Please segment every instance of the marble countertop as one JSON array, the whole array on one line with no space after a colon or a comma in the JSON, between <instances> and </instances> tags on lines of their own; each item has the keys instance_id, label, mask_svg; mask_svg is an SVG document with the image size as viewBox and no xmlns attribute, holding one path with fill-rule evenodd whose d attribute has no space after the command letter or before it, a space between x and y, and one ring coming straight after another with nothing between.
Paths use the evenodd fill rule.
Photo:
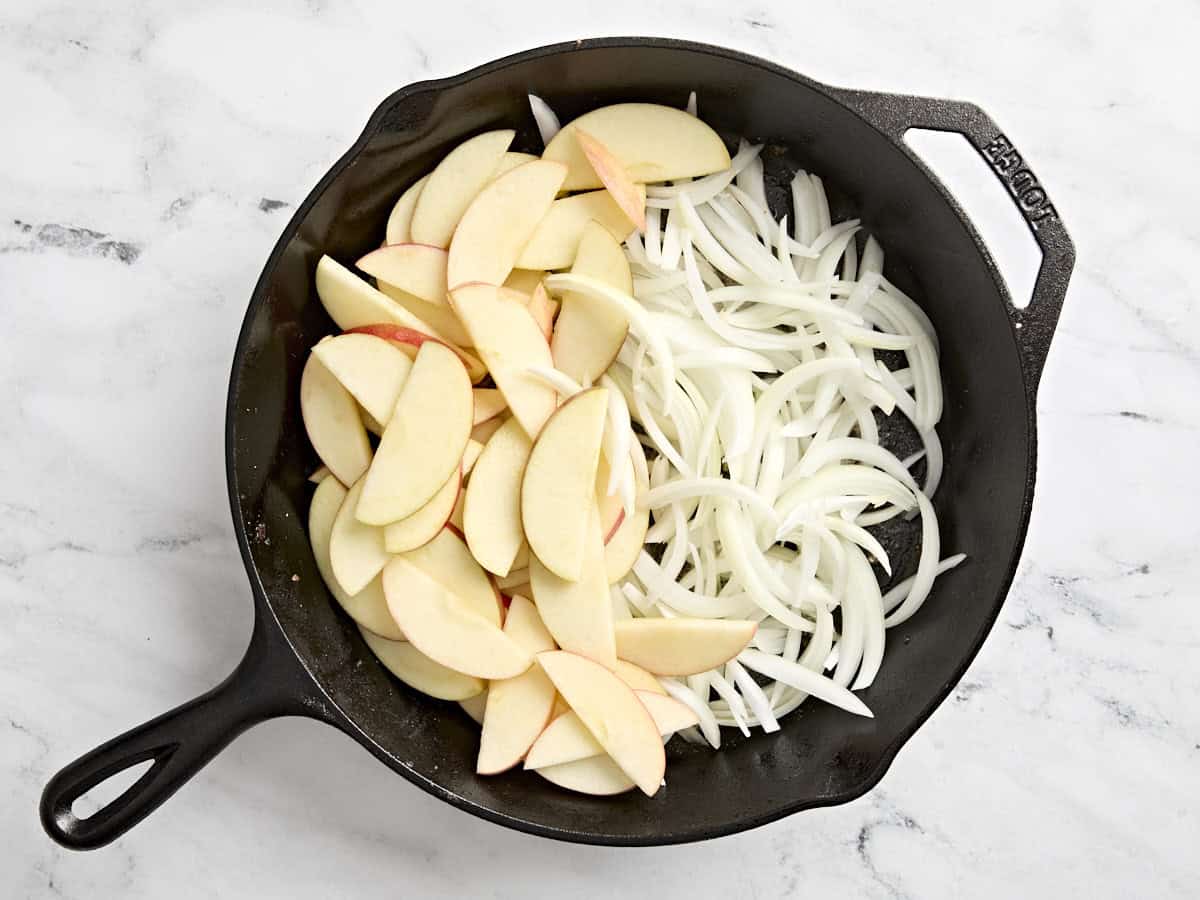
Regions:
<instances>
[{"instance_id":1,"label":"marble countertop","mask_svg":"<svg viewBox=\"0 0 1200 900\"><path fill-rule=\"evenodd\" d=\"M1018 1L1001 4L811 4L609 1L601 11L531 0L424 4L274 0L251 4L138 0L112 8L74 0L12 0L0 9L0 265L0 386L4 399L0 497L0 877L13 897L310 896L553 897L564 879L582 896L729 897L1185 897L1197 890L1200 776L1198 483L1188 470L1200 451L1200 314L1194 289L1200 136L1193 109L1200 9L1184 0L1166 0L1139 14L1119 5ZM228 514L221 448L226 378L247 294L288 215L393 88L531 46L585 35L660 33L739 47L833 84L973 99L994 115L1036 167L1079 246L1079 264L1040 393L1040 468L1035 516L1018 578L994 632L958 689L902 752L879 788L861 800L706 844L634 852L552 844L467 817L393 776L346 737L307 721L272 721L244 735L152 818L103 852L77 855L54 846L39 828L35 803L46 778L81 751L215 684L236 663L249 633L251 605ZM1028 237L998 232L997 253L1016 272L1029 261ZM944 162L948 180L987 181L983 167L960 158Z\"/></svg>"}]
</instances>

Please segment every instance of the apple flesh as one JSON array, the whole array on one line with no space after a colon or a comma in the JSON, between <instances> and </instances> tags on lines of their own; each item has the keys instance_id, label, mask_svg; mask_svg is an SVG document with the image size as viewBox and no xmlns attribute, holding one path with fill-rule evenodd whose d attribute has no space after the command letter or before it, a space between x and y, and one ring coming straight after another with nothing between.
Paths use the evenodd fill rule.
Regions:
<instances>
[{"instance_id":1,"label":"apple flesh","mask_svg":"<svg viewBox=\"0 0 1200 900\"><path fill-rule=\"evenodd\" d=\"M661 785L665 769L665 755L660 735L646 707L634 692L609 670L599 663L577 654L559 650L539 653L535 659L593 737L620 768L646 795L653 796ZM404 622L399 623L410 634Z\"/></svg>"},{"instance_id":2,"label":"apple flesh","mask_svg":"<svg viewBox=\"0 0 1200 900\"><path fill-rule=\"evenodd\" d=\"M616 358L626 338L629 322L623 311L611 304L568 291L561 296L561 309L550 341L555 366L581 384L595 383ZM631 270L622 248L607 230L597 223L589 223L583 232L571 273L595 278L628 295L632 295L633 287Z\"/></svg>"},{"instance_id":3,"label":"apple flesh","mask_svg":"<svg viewBox=\"0 0 1200 900\"><path fill-rule=\"evenodd\" d=\"M414 315L361 278L328 256L322 256L317 265L315 280L317 293L327 312L341 330L347 331L367 325L390 324L422 334L422 339L435 338L444 341L449 340L428 323Z\"/></svg>"},{"instance_id":4,"label":"apple flesh","mask_svg":"<svg viewBox=\"0 0 1200 900\"><path fill-rule=\"evenodd\" d=\"M517 765L547 725L556 697L556 689L540 666L534 665L516 678L492 681L489 686L476 770L478 774L494 774L505 771ZM555 649L554 641L541 621L533 604L523 596L513 596L503 627L503 632L529 653L534 654Z\"/></svg>"},{"instance_id":5,"label":"apple flesh","mask_svg":"<svg viewBox=\"0 0 1200 900\"><path fill-rule=\"evenodd\" d=\"M423 546L436 537L450 519L461 488L462 479L461 470L456 470L445 483L424 506L405 518L384 526L385 549L390 553L403 553Z\"/></svg>"},{"instance_id":6,"label":"apple flesh","mask_svg":"<svg viewBox=\"0 0 1200 900\"><path fill-rule=\"evenodd\" d=\"M359 521L355 514L366 480L365 476L350 488L335 518L331 532L329 547L332 572L337 582L348 595L354 596L364 589L379 573L386 564L390 556L386 551L382 529Z\"/></svg>"},{"instance_id":7,"label":"apple flesh","mask_svg":"<svg viewBox=\"0 0 1200 900\"><path fill-rule=\"evenodd\" d=\"M595 756L555 766L549 766L535 770L539 775L557 786L580 793L598 796L611 796L632 790L636 785L611 758L604 756Z\"/></svg>"},{"instance_id":8,"label":"apple flesh","mask_svg":"<svg viewBox=\"0 0 1200 900\"><path fill-rule=\"evenodd\" d=\"M495 388L474 388L474 408L473 425L478 425L498 415L507 409L507 404L501 391Z\"/></svg>"},{"instance_id":9,"label":"apple flesh","mask_svg":"<svg viewBox=\"0 0 1200 900\"><path fill-rule=\"evenodd\" d=\"M521 482L532 445L516 417L503 424L487 443L471 477L466 493L463 522L467 542L475 559L487 570L497 575L507 576L525 539L521 521Z\"/></svg>"},{"instance_id":10,"label":"apple flesh","mask_svg":"<svg viewBox=\"0 0 1200 900\"><path fill-rule=\"evenodd\" d=\"M386 340L368 334L345 334L324 338L311 351L369 414L379 423L386 424L394 409L402 387L413 364L404 354Z\"/></svg>"},{"instance_id":11,"label":"apple flesh","mask_svg":"<svg viewBox=\"0 0 1200 900\"><path fill-rule=\"evenodd\" d=\"M442 248L448 247L460 220L477 196L493 178L515 134L513 130L497 130L478 135L457 146L433 169L417 200L410 229L412 240Z\"/></svg>"},{"instance_id":12,"label":"apple flesh","mask_svg":"<svg viewBox=\"0 0 1200 900\"><path fill-rule=\"evenodd\" d=\"M491 284L468 284L451 291L451 303L472 338L472 344L485 363L511 411L531 438L535 438L556 407L557 395L553 388L527 372L528 366L553 366L548 342L526 308L503 295L500 289Z\"/></svg>"},{"instance_id":13,"label":"apple flesh","mask_svg":"<svg viewBox=\"0 0 1200 900\"><path fill-rule=\"evenodd\" d=\"M531 296L536 287L540 284L546 273L543 271L514 268L503 284L504 287L512 289L527 296Z\"/></svg>"},{"instance_id":14,"label":"apple flesh","mask_svg":"<svg viewBox=\"0 0 1200 900\"><path fill-rule=\"evenodd\" d=\"M545 339L549 343L552 336L555 317L559 308L559 303L550 298L543 285L539 283L535 288L527 306L528 310L538 325Z\"/></svg>"},{"instance_id":15,"label":"apple flesh","mask_svg":"<svg viewBox=\"0 0 1200 900\"><path fill-rule=\"evenodd\" d=\"M394 206L389 216L385 230L385 244L407 243L411 236L411 222L414 210L421 191L428 179L427 174L405 190Z\"/></svg>"},{"instance_id":16,"label":"apple flesh","mask_svg":"<svg viewBox=\"0 0 1200 900\"><path fill-rule=\"evenodd\" d=\"M371 651L392 674L407 685L435 699L464 701L481 695L486 687L484 680L457 672L439 664L423 654L409 642L386 640L364 629L360 629L364 640Z\"/></svg>"},{"instance_id":17,"label":"apple flesh","mask_svg":"<svg viewBox=\"0 0 1200 900\"><path fill-rule=\"evenodd\" d=\"M618 205L640 232L644 233L646 228L644 187L637 185L620 161L601 142L577 126L574 130L576 139L593 170Z\"/></svg>"},{"instance_id":18,"label":"apple flesh","mask_svg":"<svg viewBox=\"0 0 1200 900\"><path fill-rule=\"evenodd\" d=\"M573 264L585 229L590 222L595 222L619 242L623 242L636 227L606 189L570 196L555 200L522 249L515 262L516 268L545 270L567 268ZM644 189L639 184L638 189L644 204Z\"/></svg>"},{"instance_id":19,"label":"apple flesh","mask_svg":"<svg viewBox=\"0 0 1200 900\"><path fill-rule=\"evenodd\" d=\"M446 667L477 678L496 679L512 678L524 672L532 662L532 656L501 631L496 624L478 613L431 576L401 555L393 558L383 570L383 584L390 611L407 638L417 650Z\"/></svg>"},{"instance_id":20,"label":"apple flesh","mask_svg":"<svg viewBox=\"0 0 1200 900\"><path fill-rule=\"evenodd\" d=\"M425 301L406 291L385 282L379 282L378 289L397 304L417 318L427 323L457 347L469 344L469 336L453 312L444 304L435 304Z\"/></svg>"},{"instance_id":21,"label":"apple flesh","mask_svg":"<svg viewBox=\"0 0 1200 900\"><path fill-rule=\"evenodd\" d=\"M308 531L316 564L322 579L337 603L360 626L387 640L398 641L405 639L403 634L392 618L383 593L381 580L377 575L358 594L350 595L341 587L333 573L329 547L334 521L346 498L347 491L336 478L326 477L318 485L310 504L308 523Z\"/></svg>"},{"instance_id":22,"label":"apple flesh","mask_svg":"<svg viewBox=\"0 0 1200 900\"><path fill-rule=\"evenodd\" d=\"M615 584L625 577L633 567L644 546L649 524L649 508L635 505L633 513L622 517L613 533L609 535L605 545L605 564L609 584ZM644 496L649 489L647 468L644 463L640 465L633 464L636 496ZM634 440L630 449L631 454L642 454L644 459L644 451L639 442Z\"/></svg>"},{"instance_id":23,"label":"apple flesh","mask_svg":"<svg viewBox=\"0 0 1200 900\"><path fill-rule=\"evenodd\" d=\"M406 327L385 323L379 323L349 328L346 333L361 333L380 337L393 343L413 361L421 346L428 341L436 341L455 351L464 364L473 383L477 383L487 375L487 369L478 358L449 342Z\"/></svg>"},{"instance_id":24,"label":"apple flesh","mask_svg":"<svg viewBox=\"0 0 1200 900\"><path fill-rule=\"evenodd\" d=\"M501 285L514 267L521 252L552 205L567 170L559 163L539 160L519 166L497 179L480 191L463 215L449 245L448 283L451 290L461 285L474 282Z\"/></svg>"},{"instance_id":25,"label":"apple flesh","mask_svg":"<svg viewBox=\"0 0 1200 900\"><path fill-rule=\"evenodd\" d=\"M501 623L501 613L494 586L486 573L473 558L462 536L450 527L439 532L434 539L416 549L403 554L403 558L443 585L472 611L498 627Z\"/></svg>"},{"instance_id":26,"label":"apple flesh","mask_svg":"<svg viewBox=\"0 0 1200 900\"><path fill-rule=\"evenodd\" d=\"M322 461L343 484L354 484L369 467L372 457L370 445L358 411L358 406L353 397L315 355L310 355L303 370L300 388L301 414L310 443Z\"/></svg>"},{"instance_id":27,"label":"apple flesh","mask_svg":"<svg viewBox=\"0 0 1200 900\"><path fill-rule=\"evenodd\" d=\"M525 535L531 550L550 571L564 580L578 580L582 569L589 518L595 508L594 486L608 404L608 391L603 388L593 388L573 396L547 420L530 453L521 486L521 514Z\"/></svg>"},{"instance_id":28,"label":"apple flesh","mask_svg":"<svg viewBox=\"0 0 1200 900\"><path fill-rule=\"evenodd\" d=\"M461 465L463 479L465 479L470 475L485 445L473 438L470 438L464 451L463 457Z\"/></svg>"},{"instance_id":29,"label":"apple flesh","mask_svg":"<svg viewBox=\"0 0 1200 900\"><path fill-rule=\"evenodd\" d=\"M729 167L730 157L722 139L703 121L678 109L649 103L624 103L596 109L579 117L562 128L545 148L543 159L562 161L569 169L563 184L564 190L578 190L601 187L603 183L584 153L575 133L580 128L603 144L634 180L641 183L672 181L711 174Z\"/></svg>"},{"instance_id":30,"label":"apple flesh","mask_svg":"<svg viewBox=\"0 0 1200 900\"><path fill-rule=\"evenodd\" d=\"M381 285L386 284L405 292L431 305L445 306L447 293L446 272L448 253L443 249L428 244L404 243L386 245L363 256L355 264L360 270L374 277Z\"/></svg>"},{"instance_id":31,"label":"apple flesh","mask_svg":"<svg viewBox=\"0 0 1200 900\"><path fill-rule=\"evenodd\" d=\"M478 724L482 726L486 705L487 690L484 691L472 697L459 701L460 706L468 716Z\"/></svg>"},{"instance_id":32,"label":"apple flesh","mask_svg":"<svg viewBox=\"0 0 1200 900\"><path fill-rule=\"evenodd\" d=\"M460 463L471 429L473 399L470 382L459 356L438 342L427 341L421 347L367 473L356 515L364 524L385 525L407 517L425 505L446 482Z\"/></svg>"},{"instance_id":33,"label":"apple flesh","mask_svg":"<svg viewBox=\"0 0 1200 900\"><path fill-rule=\"evenodd\" d=\"M640 667L619 658L611 668L619 678L636 691L642 691L654 693L666 696L666 691L661 685L656 677Z\"/></svg>"},{"instance_id":34,"label":"apple flesh","mask_svg":"<svg viewBox=\"0 0 1200 900\"><path fill-rule=\"evenodd\" d=\"M748 645L757 628L754 621L700 619L679 617L628 619L616 623L614 627L618 657L636 664L654 674L668 676L683 676L697 674L717 667L734 658Z\"/></svg>"}]
</instances>

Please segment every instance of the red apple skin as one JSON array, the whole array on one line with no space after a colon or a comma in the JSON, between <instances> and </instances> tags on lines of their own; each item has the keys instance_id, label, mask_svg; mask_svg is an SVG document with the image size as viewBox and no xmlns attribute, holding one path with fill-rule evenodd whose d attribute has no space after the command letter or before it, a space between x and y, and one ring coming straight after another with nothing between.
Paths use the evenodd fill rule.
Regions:
<instances>
[{"instance_id":1,"label":"red apple skin","mask_svg":"<svg viewBox=\"0 0 1200 900\"><path fill-rule=\"evenodd\" d=\"M620 527L625 518L625 511L622 507L618 512L617 516L609 531L603 539L606 546Z\"/></svg>"}]
</instances>

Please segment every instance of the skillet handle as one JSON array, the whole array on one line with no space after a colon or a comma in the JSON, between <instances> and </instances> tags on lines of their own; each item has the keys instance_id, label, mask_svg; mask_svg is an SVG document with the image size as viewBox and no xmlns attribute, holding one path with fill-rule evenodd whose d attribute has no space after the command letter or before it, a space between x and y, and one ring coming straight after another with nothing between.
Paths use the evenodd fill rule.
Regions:
<instances>
[{"instance_id":1,"label":"skillet handle","mask_svg":"<svg viewBox=\"0 0 1200 900\"><path fill-rule=\"evenodd\" d=\"M1075 248L1046 190L1024 158L988 114L971 102L838 89L836 96L860 112L863 117L890 136L896 144L924 168L924 163L902 139L911 128L957 133L968 140L1004 186L1027 225L1043 256L1028 308L1018 309L1009 302L1009 314L1021 356L1028 396L1033 402L1064 300L1075 260Z\"/></svg>"},{"instance_id":2,"label":"skillet handle","mask_svg":"<svg viewBox=\"0 0 1200 900\"><path fill-rule=\"evenodd\" d=\"M302 714L331 720L325 701L280 634L268 632L257 616L249 648L232 674L213 690L111 740L68 764L49 781L40 800L40 816L44 829L57 843L75 850L97 849L117 839L157 808L237 736L254 724L277 716ZM134 765L152 760L152 765L131 787L92 815L81 819L71 809L77 799L100 783Z\"/></svg>"}]
</instances>

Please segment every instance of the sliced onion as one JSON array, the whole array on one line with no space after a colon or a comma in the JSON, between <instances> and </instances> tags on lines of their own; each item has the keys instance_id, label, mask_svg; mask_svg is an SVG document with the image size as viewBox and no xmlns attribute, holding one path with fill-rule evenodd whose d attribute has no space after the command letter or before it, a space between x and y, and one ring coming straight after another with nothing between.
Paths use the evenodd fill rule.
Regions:
<instances>
[{"instance_id":1,"label":"sliced onion","mask_svg":"<svg viewBox=\"0 0 1200 900\"><path fill-rule=\"evenodd\" d=\"M561 128L559 119L550 107L539 96L529 93L528 100L532 113L544 146L549 144Z\"/></svg>"}]
</instances>

